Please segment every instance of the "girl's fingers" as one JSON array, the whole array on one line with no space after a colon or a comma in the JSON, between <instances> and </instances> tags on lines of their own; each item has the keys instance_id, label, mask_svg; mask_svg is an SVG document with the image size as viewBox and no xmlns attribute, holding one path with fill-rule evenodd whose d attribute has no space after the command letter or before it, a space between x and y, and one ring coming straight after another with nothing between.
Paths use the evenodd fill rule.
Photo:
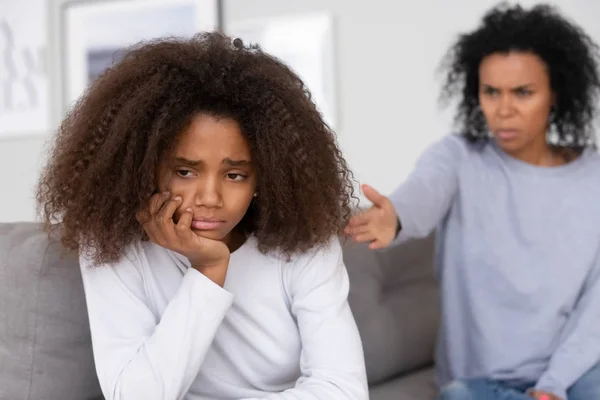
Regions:
<instances>
[{"instance_id":1,"label":"girl's fingers","mask_svg":"<svg viewBox=\"0 0 600 400\"><path fill-rule=\"evenodd\" d=\"M157 214L162 207L163 205L169 198L171 196L169 192L165 192L161 193L157 193L152 196L149 201L148 211L149 211L151 215L153 215Z\"/></svg>"},{"instance_id":2,"label":"girl's fingers","mask_svg":"<svg viewBox=\"0 0 600 400\"><path fill-rule=\"evenodd\" d=\"M161 223L172 221L175 212L181 203L183 199L179 196L177 196L164 202L162 207L156 215L156 220Z\"/></svg>"},{"instance_id":3,"label":"girl's fingers","mask_svg":"<svg viewBox=\"0 0 600 400\"><path fill-rule=\"evenodd\" d=\"M194 232L191 232L191 227L193 216L193 212L191 208L187 208L181 215L175 227L176 232L179 236L186 235Z\"/></svg>"}]
</instances>

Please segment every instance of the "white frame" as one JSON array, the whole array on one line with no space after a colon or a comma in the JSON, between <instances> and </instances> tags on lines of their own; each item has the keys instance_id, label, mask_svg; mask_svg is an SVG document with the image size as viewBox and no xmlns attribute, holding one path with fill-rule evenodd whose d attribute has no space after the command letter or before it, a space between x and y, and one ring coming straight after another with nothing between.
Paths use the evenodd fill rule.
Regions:
<instances>
[{"instance_id":1,"label":"white frame","mask_svg":"<svg viewBox=\"0 0 600 400\"><path fill-rule=\"evenodd\" d=\"M53 83L50 89L52 94L52 119L55 124L61 121L72 104L80 96L87 85L86 74L88 66L83 53L88 43L84 43L78 35L70 35L69 30L75 29L81 21L76 19L98 12L119 12L132 13L136 9L145 9L164 6L193 5L196 12L194 19L196 32L218 30L221 25L221 2L217 0L50 0L49 25L49 37L54 45L50 62L50 69L52 73ZM138 37L123 41L123 47L139 41Z\"/></svg>"},{"instance_id":2,"label":"white frame","mask_svg":"<svg viewBox=\"0 0 600 400\"><path fill-rule=\"evenodd\" d=\"M305 35L309 25L318 29L309 32L316 33L321 32L322 36L318 38L320 54L315 62L321 61L322 73L321 80L323 92L321 102L326 102L326 109L322 110L325 121L332 129L339 131L340 120L339 109L336 103L338 97L336 91L339 86L336 77L336 67L335 20L329 12L312 12L287 15L241 21L236 23L225 22L224 32L234 38L238 32L265 30L270 26L278 28L287 28L294 27L294 31ZM302 71L296 71L311 91L310 83L302 75ZM276 52L271 53L268 45L264 47L259 43L264 51L278 57ZM278 40L286 40L289 36L282 34L276 36ZM307 28L300 28L303 24L307 24ZM281 58L283 62L289 62L285 58ZM315 98L318 107L319 99ZM239 36L247 44L242 35ZM293 68L292 63L288 64Z\"/></svg>"},{"instance_id":3,"label":"white frame","mask_svg":"<svg viewBox=\"0 0 600 400\"><path fill-rule=\"evenodd\" d=\"M27 64L30 68L31 59L26 62L22 52L24 45L34 58L34 62L38 63L35 67L37 71L33 73L33 80L29 80L27 84L33 84L38 98L38 106L17 111L9 112L0 115L0 140L21 140L34 138L47 134L51 127L51 108L49 100L50 86L50 78L48 72L48 52L49 42L47 36L46 17L47 5L45 0L25 1L16 3L8 2L2 7L7 7L6 15L2 14L0 20L6 20L12 30L9 31L12 42L17 47L11 60L16 66L21 67ZM24 81L19 81L23 84L14 86L22 95L32 86L24 87ZM14 17L25 16L26 21L18 19L11 20ZM37 21L32 20L32 15L40 19ZM0 63L0 68L5 68L4 64ZM35 49L42 52L36 54ZM26 40L20 35L25 34Z\"/></svg>"}]
</instances>

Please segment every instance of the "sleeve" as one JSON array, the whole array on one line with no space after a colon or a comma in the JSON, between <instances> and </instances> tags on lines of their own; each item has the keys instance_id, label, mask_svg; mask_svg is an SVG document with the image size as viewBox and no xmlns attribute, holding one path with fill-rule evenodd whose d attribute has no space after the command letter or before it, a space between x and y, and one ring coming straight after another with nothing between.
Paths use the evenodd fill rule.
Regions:
<instances>
[{"instance_id":1,"label":"sleeve","mask_svg":"<svg viewBox=\"0 0 600 400\"><path fill-rule=\"evenodd\" d=\"M566 331L560 344L550 359L548 368L537 382L535 389L553 394L562 399L567 400L567 390L600 361L600 324L598 316L600 315L600 257L597 257L596 265L590 274L585 284L578 302L568 322Z\"/></svg>"},{"instance_id":2,"label":"sleeve","mask_svg":"<svg viewBox=\"0 0 600 400\"><path fill-rule=\"evenodd\" d=\"M399 218L401 229L393 244L398 244L408 239L425 237L433 231L447 213L458 189L458 179L459 163L466 149L465 138L450 135L437 142L424 151L418 160L413 171L403 183L389 196Z\"/></svg>"},{"instance_id":3,"label":"sleeve","mask_svg":"<svg viewBox=\"0 0 600 400\"><path fill-rule=\"evenodd\" d=\"M342 249L338 240L334 239L327 247L312 254L305 263L293 265L286 269L286 277L291 303L291 311L297 322L302 342L301 365L301 376L296 383L295 387L278 393L268 395L262 400L367 400L369 397L362 344L355 321L347 301L349 286L348 275L342 257Z\"/></svg>"},{"instance_id":4,"label":"sleeve","mask_svg":"<svg viewBox=\"0 0 600 400\"><path fill-rule=\"evenodd\" d=\"M80 257L80 262L90 323L92 342L96 368L101 388L106 400L168 400L183 399L199 371L204 358L211 344L217 329L233 301L233 296L194 269L188 269L177 292L169 303L160 319L152 312L144 293L145 280L140 270L140 258L133 251L116 264L93 266L85 257Z\"/></svg>"}]
</instances>

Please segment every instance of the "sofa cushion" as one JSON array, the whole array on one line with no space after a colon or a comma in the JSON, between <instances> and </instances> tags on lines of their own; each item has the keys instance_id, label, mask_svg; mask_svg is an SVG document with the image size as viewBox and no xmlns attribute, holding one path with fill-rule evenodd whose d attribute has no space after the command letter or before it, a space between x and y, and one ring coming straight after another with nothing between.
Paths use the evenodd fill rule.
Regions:
<instances>
[{"instance_id":1,"label":"sofa cushion","mask_svg":"<svg viewBox=\"0 0 600 400\"><path fill-rule=\"evenodd\" d=\"M16 224L0 224L0 398L15 400L59 399L63 400L102 399L94 365L86 306L81 277L76 257L72 254L63 254L62 246L55 240L49 240L38 223L20 223Z\"/></svg>"},{"instance_id":2,"label":"sofa cushion","mask_svg":"<svg viewBox=\"0 0 600 400\"><path fill-rule=\"evenodd\" d=\"M416 240L383 250L371 251L366 245L353 243L349 240L344 241L344 260L347 267L351 283L349 301L362 338L369 383L375 384L391 378L432 364L438 320L438 308L437 287L433 272L434 237L430 235L427 239Z\"/></svg>"},{"instance_id":3,"label":"sofa cushion","mask_svg":"<svg viewBox=\"0 0 600 400\"><path fill-rule=\"evenodd\" d=\"M437 393L437 388L435 384L434 373L434 369L430 368L415 372L405 376L387 381L370 389L370 400L435 400Z\"/></svg>"}]
</instances>

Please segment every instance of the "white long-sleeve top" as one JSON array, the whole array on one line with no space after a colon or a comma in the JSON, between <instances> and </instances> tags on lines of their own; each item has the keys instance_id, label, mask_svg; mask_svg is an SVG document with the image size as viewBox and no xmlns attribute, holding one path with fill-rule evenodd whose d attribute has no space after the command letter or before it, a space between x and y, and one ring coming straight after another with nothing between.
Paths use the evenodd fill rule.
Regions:
<instances>
[{"instance_id":1,"label":"white long-sleeve top","mask_svg":"<svg viewBox=\"0 0 600 400\"><path fill-rule=\"evenodd\" d=\"M224 288L217 285L189 265L188 258L149 242L141 242L134 246L115 264L95 266L82 254L80 260L89 316L96 368L103 393L107 400L217 400L264 398L268 400L369 399L361 341L353 316L347 302L349 283L339 242L333 239L326 247L297 256L291 260L258 252L256 238L250 237L245 244L232 254Z\"/></svg>"}]
</instances>

